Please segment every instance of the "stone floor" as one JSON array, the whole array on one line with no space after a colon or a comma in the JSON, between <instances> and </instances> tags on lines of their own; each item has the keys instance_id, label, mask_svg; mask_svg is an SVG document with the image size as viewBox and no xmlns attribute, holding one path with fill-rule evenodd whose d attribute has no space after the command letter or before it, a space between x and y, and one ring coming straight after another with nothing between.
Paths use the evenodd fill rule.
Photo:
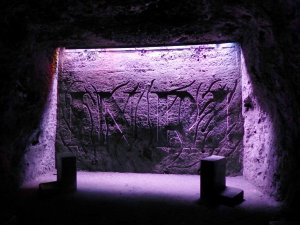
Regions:
<instances>
[{"instance_id":1,"label":"stone floor","mask_svg":"<svg viewBox=\"0 0 300 225\"><path fill-rule=\"evenodd\" d=\"M236 177L227 177L227 185L240 188L244 190L244 201L240 204L234 207L225 205L207 206L199 203L200 191L200 177L195 175L172 175L150 174L118 173L88 172L78 172L77 176L78 184L78 189L75 193L44 196L39 195L37 191L39 183L53 181L57 178L54 174L41 177L30 183L25 184L20 193L20 198L17 209L16 218L17 224L39 224L37 225L52 224L100 224L104 225L109 224L130 224L132 225L153 224L206 225L227 224L234 225L239 224L248 225L266 225L273 221L279 220L280 214L280 204L277 202L265 196L256 188L240 176Z\"/></svg>"}]
</instances>

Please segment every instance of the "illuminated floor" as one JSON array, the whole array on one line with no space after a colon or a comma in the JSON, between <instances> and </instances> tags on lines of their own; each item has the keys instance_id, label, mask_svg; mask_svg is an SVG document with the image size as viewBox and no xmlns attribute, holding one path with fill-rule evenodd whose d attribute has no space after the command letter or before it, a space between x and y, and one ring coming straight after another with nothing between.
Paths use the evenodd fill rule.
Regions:
<instances>
[{"instance_id":1,"label":"illuminated floor","mask_svg":"<svg viewBox=\"0 0 300 225\"><path fill-rule=\"evenodd\" d=\"M232 225L239 224L269 224L269 221L276 220L279 215L279 204L265 196L242 177L227 177L227 185L243 189L245 193L245 201L238 206L232 207L221 205L214 207L208 207L198 203L200 193L200 177L192 175L167 175L151 174L78 172L78 191L72 194L41 197L36 193L39 182L47 182L55 180L55 175L44 176L31 183L26 184L22 191L22 200L20 204L17 217L19 224L27 223L32 224L152 224L228 224Z\"/></svg>"}]
</instances>

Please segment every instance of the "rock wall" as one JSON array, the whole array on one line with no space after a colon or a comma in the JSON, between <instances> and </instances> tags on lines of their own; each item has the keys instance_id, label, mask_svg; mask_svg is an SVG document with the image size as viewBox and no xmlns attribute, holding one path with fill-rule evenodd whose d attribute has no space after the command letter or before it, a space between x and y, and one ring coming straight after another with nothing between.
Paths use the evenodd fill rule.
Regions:
<instances>
[{"instance_id":1,"label":"rock wall","mask_svg":"<svg viewBox=\"0 0 300 225\"><path fill-rule=\"evenodd\" d=\"M299 115L300 81L300 43L300 3L294 0L246 0L242 1L236 0L225 1L211 0L172 1L168 0L88 1L77 0L69 1L0 1L0 23L1 27L0 42L1 51L0 58L1 73L0 92L0 139L0 178L1 182L0 191L2 196L18 188L24 178L23 168L32 162L22 160L26 150L28 154L32 149L25 146L35 145L40 136L42 114L51 85L51 65L54 49L61 46L68 48L90 48L170 45L208 43L217 43L236 41L240 43L244 55L255 104L262 113L256 116L267 115L272 124L272 138L265 138L264 148L256 147L263 150L266 146L271 152L266 169L265 180L261 189L265 192L287 202L290 207L296 209L300 198L300 153L299 149L300 119ZM33 150L42 155L44 148L40 141L39 149ZM33 166L31 170L33 178L36 174ZM257 118L254 125L259 125ZM247 113L253 113L249 109Z\"/></svg>"},{"instance_id":2,"label":"rock wall","mask_svg":"<svg viewBox=\"0 0 300 225\"><path fill-rule=\"evenodd\" d=\"M24 180L30 180L34 179L40 175L51 172L55 172L55 143L56 139L57 119L57 92L58 70L58 63L59 49L56 49L53 53L53 59L52 59L50 75L52 78L50 84L48 96L42 114L38 128L33 132L27 145L22 159L24 175Z\"/></svg>"},{"instance_id":3,"label":"rock wall","mask_svg":"<svg viewBox=\"0 0 300 225\"><path fill-rule=\"evenodd\" d=\"M169 47L118 49L65 50L61 59L61 70L59 74L59 110L56 152L72 152L77 156L79 163L79 168L84 169L106 171L117 171L171 173L186 173L197 174L201 158L212 154L225 155L228 159L227 170L228 174L240 174L242 167L242 157L243 123L241 111L240 45L234 43L230 44L219 44Z\"/></svg>"},{"instance_id":4,"label":"rock wall","mask_svg":"<svg viewBox=\"0 0 300 225\"><path fill-rule=\"evenodd\" d=\"M243 145L244 149L243 156L243 176L258 187L262 188L271 189L270 185L275 172L274 167L275 169L274 163L276 158L274 144L275 140L274 133L274 124L272 123L271 114L267 112L261 107L257 98L254 93L253 84L248 73L244 57L242 52L241 57L241 65L242 87L242 100L243 108L242 112L244 120L244 134Z\"/></svg>"}]
</instances>

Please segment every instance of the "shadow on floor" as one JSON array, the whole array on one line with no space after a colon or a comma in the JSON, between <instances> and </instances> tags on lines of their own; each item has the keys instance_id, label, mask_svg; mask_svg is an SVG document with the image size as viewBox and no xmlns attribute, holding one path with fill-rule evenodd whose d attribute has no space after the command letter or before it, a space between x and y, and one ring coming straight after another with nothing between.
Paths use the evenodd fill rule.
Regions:
<instances>
[{"instance_id":1,"label":"shadow on floor","mask_svg":"<svg viewBox=\"0 0 300 225\"><path fill-rule=\"evenodd\" d=\"M26 194L26 198L19 204L17 218L18 224L76 224L165 224L258 224L268 224L268 221L275 219L273 212L263 211L252 209L246 210L233 207L221 206L208 207L195 202L192 204L188 204L177 202L167 202L158 198L153 198L148 196L133 198L110 196L89 192L83 192L71 194L59 195L40 196L35 190L23 190L26 192L31 192L31 195Z\"/></svg>"},{"instance_id":2,"label":"shadow on floor","mask_svg":"<svg viewBox=\"0 0 300 225\"><path fill-rule=\"evenodd\" d=\"M79 181L78 191L74 193L62 194L40 195L36 187L31 187L23 188L20 193L20 200L18 204L17 215L17 224L48 225L60 224L69 225L90 225L94 224L109 225L123 224L138 225L159 225L157 224L166 225L170 224L189 225L205 225L228 224L233 225L237 224L250 225L268 225L270 221L278 220L279 212L278 207L265 207L268 205L259 204L255 205L255 199L249 196L249 201L245 200L241 205L233 207L223 205L209 206L199 203L199 199L195 194L187 195L182 194L174 189L174 185L169 187L169 193L164 183L162 185L165 191L158 189L162 187L157 184L158 177L155 177L155 187L151 187L151 191L138 189L143 186L141 186L130 183L123 183L113 190L116 185L109 188L88 188L88 182ZM109 177L108 181L113 183L113 179L121 184L120 177ZM186 189L190 186L186 182L181 185ZM101 182L105 186L105 178Z\"/></svg>"}]
</instances>

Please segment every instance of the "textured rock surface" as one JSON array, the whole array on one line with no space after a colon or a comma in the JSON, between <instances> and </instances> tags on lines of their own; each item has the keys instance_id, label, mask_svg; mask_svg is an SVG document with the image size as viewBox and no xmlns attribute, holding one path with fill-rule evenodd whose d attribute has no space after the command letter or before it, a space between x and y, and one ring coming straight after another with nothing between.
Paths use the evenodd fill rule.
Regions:
<instances>
[{"instance_id":1,"label":"textured rock surface","mask_svg":"<svg viewBox=\"0 0 300 225\"><path fill-rule=\"evenodd\" d=\"M188 173L197 174L200 166L200 159L212 154L224 155L228 157L227 174L241 173L242 159L243 122L241 112L241 100L240 47L236 44L221 44L219 45L200 45L176 47L94 50L65 50L61 58L61 70L59 74L59 96L57 140L56 152L71 151L76 155L81 169L108 171L153 172L162 173Z\"/></svg>"},{"instance_id":2,"label":"textured rock surface","mask_svg":"<svg viewBox=\"0 0 300 225\"><path fill-rule=\"evenodd\" d=\"M30 140L27 144L23 158L23 167L25 180L29 180L34 179L37 175L41 175L55 170L55 143L56 139L57 117L57 88L58 70L57 63L58 51L56 51L54 55L54 60L52 63L52 83L51 81L48 97L40 121L39 128L35 130L30 138Z\"/></svg>"},{"instance_id":3,"label":"textured rock surface","mask_svg":"<svg viewBox=\"0 0 300 225\"><path fill-rule=\"evenodd\" d=\"M263 110L258 101L257 96L254 95L253 85L249 77L245 63L243 53L241 57L242 92L244 127L244 134L243 145L244 149L243 156L243 164L244 168L243 173L246 179L251 180L257 187L268 187L272 183L271 174L274 173L274 162L276 158L274 144L274 125L271 120L270 114Z\"/></svg>"},{"instance_id":4,"label":"textured rock surface","mask_svg":"<svg viewBox=\"0 0 300 225\"><path fill-rule=\"evenodd\" d=\"M13 1L0 1L0 23L1 27L0 42L1 51L0 58L1 69L0 110L0 128L1 132L0 153L0 166L1 194L15 189L24 177L22 169L34 159L21 160L27 148L28 153L32 150L25 147L38 142L41 127L40 121L50 86L53 49L59 46L82 48L158 45L165 45L209 43L232 41L240 42L244 55L249 78L252 83L252 95L257 108L263 113L252 113L258 116L267 115L272 124L272 134L253 150L269 149L269 164L264 171L255 170L262 175L252 177L265 193L271 194L297 208L300 197L300 153L299 149L300 119L299 115L300 83L300 36L300 8L299 1L291 0L268 0L264 1L252 0L209 1L205 0L195 1L145 0L86 1L76 0L63 2L54 0L42 1ZM40 147L32 157L43 154L44 148L40 141ZM259 126L259 119L253 120L252 127ZM250 114L255 111L243 111ZM257 145L254 137L253 146ZM35 170L32 164L33 177ZM258 182L261 178L264 182Z\"/></svg>"}]
</instances>

